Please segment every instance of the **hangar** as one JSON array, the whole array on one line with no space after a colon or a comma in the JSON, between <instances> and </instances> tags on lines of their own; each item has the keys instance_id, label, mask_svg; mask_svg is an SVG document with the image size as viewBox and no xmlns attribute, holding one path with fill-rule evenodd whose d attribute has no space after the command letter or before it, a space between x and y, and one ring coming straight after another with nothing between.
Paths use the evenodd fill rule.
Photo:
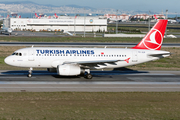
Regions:
<instances>
[{"instance_id":1,"label":"hangar","mask_svg":"<svg viewBox=\"0 0 180 120\"><path fill-rule=\"evenodd\" d=\"M55 18L49 18L51 19L45 18L10 18L4 19L3 24L8 27L12 28L14 30L31 30L40 31L44 30L51 31L63 31L61 30L68 31L84 31L84 28L86 32L101 31L107 31L107 19L101 19L98 17L86 16L85 18L80 16L74 17L67 16L63 16L57 19Z\"/></svg>"}]
</instances>

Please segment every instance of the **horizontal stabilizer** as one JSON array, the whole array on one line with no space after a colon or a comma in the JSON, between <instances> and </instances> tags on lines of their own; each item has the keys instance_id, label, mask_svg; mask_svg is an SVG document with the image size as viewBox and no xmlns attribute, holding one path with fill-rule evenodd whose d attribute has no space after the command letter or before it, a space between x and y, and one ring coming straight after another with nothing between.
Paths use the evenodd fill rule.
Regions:
<instances>
[{"instance_id":1,"label":"horizontal stabilizer","mask_svg":"<svg viewBox=\"0 0 180 120\"><path fill-rule=\"evenodd\" d=\"M168 56L172 54L170 53L166 53L162 54L150 54L147 56L156 57L160 57L167 56L168 54Z\"/></svg>"}]
</instances>

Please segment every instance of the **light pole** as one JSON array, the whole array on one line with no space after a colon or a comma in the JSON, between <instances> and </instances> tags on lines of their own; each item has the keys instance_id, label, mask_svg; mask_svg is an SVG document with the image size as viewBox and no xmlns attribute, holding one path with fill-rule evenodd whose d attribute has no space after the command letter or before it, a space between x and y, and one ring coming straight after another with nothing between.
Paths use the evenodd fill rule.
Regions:
<instances>
[{"instance_id":1,"label":"light pole","mask_svg":"<svg viewBox=\"0 0 180 120\"><path fill-rule=\"evenodd\" d=\"M116 20L116 34L118 34L118 28L117 30L118 26L118 21L117 17L118 11L117 9Z\"/></svg>"},{"instance_id":2,"label":"light pole","mask_svg":"<svg viewBox=\"0 0 180 120\"><path fill-rule=\"evenodd\" d=\"M150 12L152 11L149 11L149 24L148 31L150 31Z\"/></svg>"},{"instance_id":3,"label":"light pole","mask_svg":"<svg viewBox=\"0 0 180 120\"><path fill-rule=\"evenodd\" d=\"M85 19L86 21L85 12L85 7L84 10L84 38L85 36Z\"/></svg>"},{"instance_id":4,"label":"light pole","mask_svg":"<svg viewBox=\"0 0 180 120\"><path fill-rule=\"evenodd\" d=\"M76 17L77 17L75 13L74 20L74 35L75 37L75 33L76 21ZM74 8L73 9L74 11Z\"/></svg>"},{"instance_id":5,"label":"light pole","mask_svg":"<svg viewBox=\"0 0 180 120\"><path fill-rule=\"evenodd\" d=\"M166 10L166 18L168 21L168 10ZM165 35L167 39L167 25L166 28ZM168 24L168 23L167 22L167 24Z\"/></svg>"}]
</instances>

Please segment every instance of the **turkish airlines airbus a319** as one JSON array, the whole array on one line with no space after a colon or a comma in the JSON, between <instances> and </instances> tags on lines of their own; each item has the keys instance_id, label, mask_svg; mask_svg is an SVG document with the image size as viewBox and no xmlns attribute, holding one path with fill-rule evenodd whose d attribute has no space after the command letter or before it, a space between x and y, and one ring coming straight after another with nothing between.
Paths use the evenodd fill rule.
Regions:
<instances>
[{"instance_id":1,"label":"turkish airlines airbus a319","mask_svg":"<svg viewBox=\"0 0 180 120\"><path fill-rule=\"evenodd\" d=\"M5 59L5 63L9 65L20 67L26 67L30 68L29 72L28 77L31 77L32 72L33 68L48 68L49 71L57 71L58 75L66 76L70 76L83 75L88 79L93 78L89 71L92 69L97 69L116 68L134 65L170 56L170 52L166 51L160 51L167 23L167 20L159 20L154 26L141 41L139 44L134 47L129 49L111 48L74 48L52 47L35 47L19 49Z\"/></svg>"}]
</instances>

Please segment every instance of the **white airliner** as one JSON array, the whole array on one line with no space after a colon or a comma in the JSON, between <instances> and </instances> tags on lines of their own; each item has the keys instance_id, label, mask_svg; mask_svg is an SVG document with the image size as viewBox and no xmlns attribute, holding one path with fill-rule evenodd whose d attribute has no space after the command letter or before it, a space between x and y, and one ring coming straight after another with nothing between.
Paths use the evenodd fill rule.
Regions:
<instances>
[{"instance_id":1,"label":"white airliner","mask_svg":"<svg viewBox=\"0 0 180 120\"><path fill-rule=\"evenodd\" d=\"M167 24L167 20L159 20L154 26L141 41L139 44L134 47L129 49L111 48L77 48L43 47L35 47L19 49L5 59L5 63L9 65L20 67L25 67L30 68L29 71L28 77L31 77L31 75L33 68L48 68L49 71L57 71L58 75L69 76L84 75L85 78L89 79L93 78L89 70L94 69L117 68L122 67L129 66L146 62L151 61L170 56L170 52L166 51L160 51L161 47L165 30Z\"/></svg>"},{"instance_id":2,"label":"white airliner","mask_svg":"<svg viewBox=\"0 0 180 120\"><path fill-rule=\"evenodd\" d=\"M1 35L3 33L9 33L7 34L11 35L13 31L11 28L8 28L3 25L2 29L0 31Z\"/></svg>"}]
</instances>

